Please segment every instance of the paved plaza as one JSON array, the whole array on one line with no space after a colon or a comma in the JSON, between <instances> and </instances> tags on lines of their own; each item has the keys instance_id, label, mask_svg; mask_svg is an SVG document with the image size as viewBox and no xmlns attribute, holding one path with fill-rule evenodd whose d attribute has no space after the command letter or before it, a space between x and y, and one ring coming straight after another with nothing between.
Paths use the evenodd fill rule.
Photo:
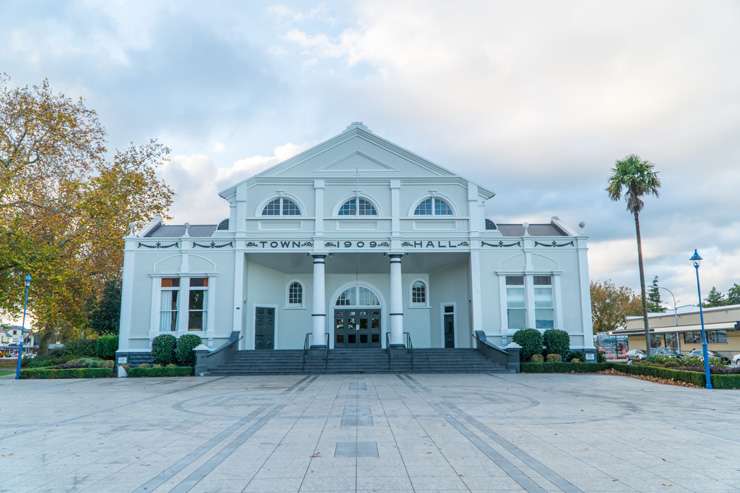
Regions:
<instances>
[{"instance_id":1,"label":"paved plaza","mask_svg":"<svg viewBox=\"0 0 740 493\"><path fill-rule=\"evenodd\" d=\"M87 492L259 492L437 492L539 491L588 492L656 491L740 492L740 392L664 386L625 377L598 375L438 375L412 374L408 375L342 375L28 381L0 380L0 463L2 492L82 491Z\"/></svg>"}]
</instances>

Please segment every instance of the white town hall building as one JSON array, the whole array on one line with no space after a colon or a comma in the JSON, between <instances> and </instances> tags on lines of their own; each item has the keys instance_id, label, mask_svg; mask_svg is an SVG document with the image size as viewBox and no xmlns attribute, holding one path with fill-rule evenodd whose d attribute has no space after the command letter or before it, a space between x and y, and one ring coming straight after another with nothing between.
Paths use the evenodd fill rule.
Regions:
<instances>
[{"instance_id":1,"label":"white town hall building","mask_svg":"<svg viewBox=\"0 0 740 493\"><path fill-rule=\"evenodd\" d=\"M125 238L119 361L144 357L151 351L151 340L159 334L198 334L212 351L231 343L241 349L297 350L307 346L345 349L411 345L415 348L475 348L482 330L489 345L504 347L519 328L562 329L570 333L571 347L593 352L586 237L571 231L556 218L541 224L502 224L485 217L485 206L495 193L376 135L361 123L353 123L342 133L271 168L234 185L219 194L230 206L229 218L212 225L166 225L159 219Z\"/></svg>"}]
</instances>

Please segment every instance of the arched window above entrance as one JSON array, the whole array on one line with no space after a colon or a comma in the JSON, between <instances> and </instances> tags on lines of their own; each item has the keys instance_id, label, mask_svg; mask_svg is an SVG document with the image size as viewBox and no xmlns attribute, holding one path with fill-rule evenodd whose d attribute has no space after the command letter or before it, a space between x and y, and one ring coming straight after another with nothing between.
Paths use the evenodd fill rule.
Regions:
<instances>
[{"instance_id":1,"label":"arched window above entrance","mask_svg":"<svg viewBox=\"0 0 740 493\"><path fill-rule=\"evenodd\" d=\"M361 286L355 286L347 289L338 296L335 305L338 306L380 306L380 302L377 296L368 288Z\"/></svg>"},{"instance_id":2,"label":"arched window above entrance","mask_svg":"<svg viewBox=\"0 0 740 493\"><path fill-rule=\"evenodd\" d=\"M429 197L421 201L414 210L414 216L438 216L453 215L452 209L448 202L441 198L435 196L433 197Z\"/></svg>"},{"instance_id":3,"label":"arched window above entrance","mask_svg":"<svg viewBox=\"0 0 740 493\"><path fill-rule=\"evenodd\" d=\"M354 197L342 203L344 204L339 209L337 215L342 216L376 216L377 212L376 208L370 200L362 197Z\"/></svg>"},{"instance_id":4,"label":"arched window above entrance","mask_svg":"<svg viewBox=\"0 0 740 493\"><path fill-rule=\"evenodd\" d=\"M262 211L262 216L300 216L301 212L296 203L291 199L283 197L279 197L272 200L265 205Z\"/></svg>"}]
</instances>

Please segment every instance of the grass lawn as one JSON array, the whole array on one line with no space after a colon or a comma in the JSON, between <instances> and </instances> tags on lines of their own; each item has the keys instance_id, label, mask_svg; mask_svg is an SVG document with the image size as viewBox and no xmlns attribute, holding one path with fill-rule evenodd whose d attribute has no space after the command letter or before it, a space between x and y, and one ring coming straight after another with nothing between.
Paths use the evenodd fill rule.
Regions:
<instances>
[{"instance_id":1,"label":"grass lawn","mask_svg":"<svg viewBox=\"0 0 740 493\"><path fill-rule=\"evenodd\" d=\"M15 373L15 369L4 368L0 368L0 377L7 376L5 375L10 375Z\"/></svg>"}]
</instances>

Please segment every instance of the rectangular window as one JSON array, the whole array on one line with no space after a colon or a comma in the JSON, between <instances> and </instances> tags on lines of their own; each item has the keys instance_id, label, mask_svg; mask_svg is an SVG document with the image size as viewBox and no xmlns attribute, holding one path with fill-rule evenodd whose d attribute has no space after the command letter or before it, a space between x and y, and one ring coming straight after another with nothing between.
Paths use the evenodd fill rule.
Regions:
<instances>
[{"instance_id":1,"label":"rectangular window","mask_svg":"<svg viewBox=\"0 0 740 493\"><path fill-rule=\"evenodd\" d=\"M701 341L700 332L698 331L688 331L683 334L684 339L684 343L691 344L700 343Z\"/></svg>"},{"instance_id":2,"label":"rectangular window","mask_svg":"<svg viewBox=\"0 0 740 493\"><path fill-rule=\"evenodd\" d=\"M714 330L712 331L707 331L708 342L713 343L718 343L723 344L727 343L727 332L724 330Z\"/></svg>"},{"instance_id":3,"label":"rectangular window","mask_svg":"<svg viewBox=\"0 0 740 493\"><path fill-rule=\"evenodd\" d=\"M507 307L508 329L515 330L526 328L526 310L525 295L524 276L506 276L506 297Z\"/></svg>"},{"instance_id":4,"label":"rectangular window","mask_svg":"<svg viewBox=\"0 0 740 493\"><path fill-rule=\"evenodd\" d=\"M188 331L207 331L207 325L208 288L208 278L190 278L190 284L188 312L189 312L188 323Z\"/></svg>"},{"instance_id":5,"label":"rectangular window","mask_svg":"<svg viewBox=\"0 0 740 493\"><path fill-rule=\"evenodd\" d=\"M544 276L534 276L535 317L537 329L550 329L554 328L554 311L552 281L551 276Z\"/></svg>"},{"instance_id":6,"label":"rectangular window","mask_svg":"<svg viewBox=\"0 0 740 493\"><path fill-rule=\"evenodd\" d=\"M160 332L176 332L178 327L179 295L180 278L162 278L160 282Z\"/></svg>"}]
</instances>

